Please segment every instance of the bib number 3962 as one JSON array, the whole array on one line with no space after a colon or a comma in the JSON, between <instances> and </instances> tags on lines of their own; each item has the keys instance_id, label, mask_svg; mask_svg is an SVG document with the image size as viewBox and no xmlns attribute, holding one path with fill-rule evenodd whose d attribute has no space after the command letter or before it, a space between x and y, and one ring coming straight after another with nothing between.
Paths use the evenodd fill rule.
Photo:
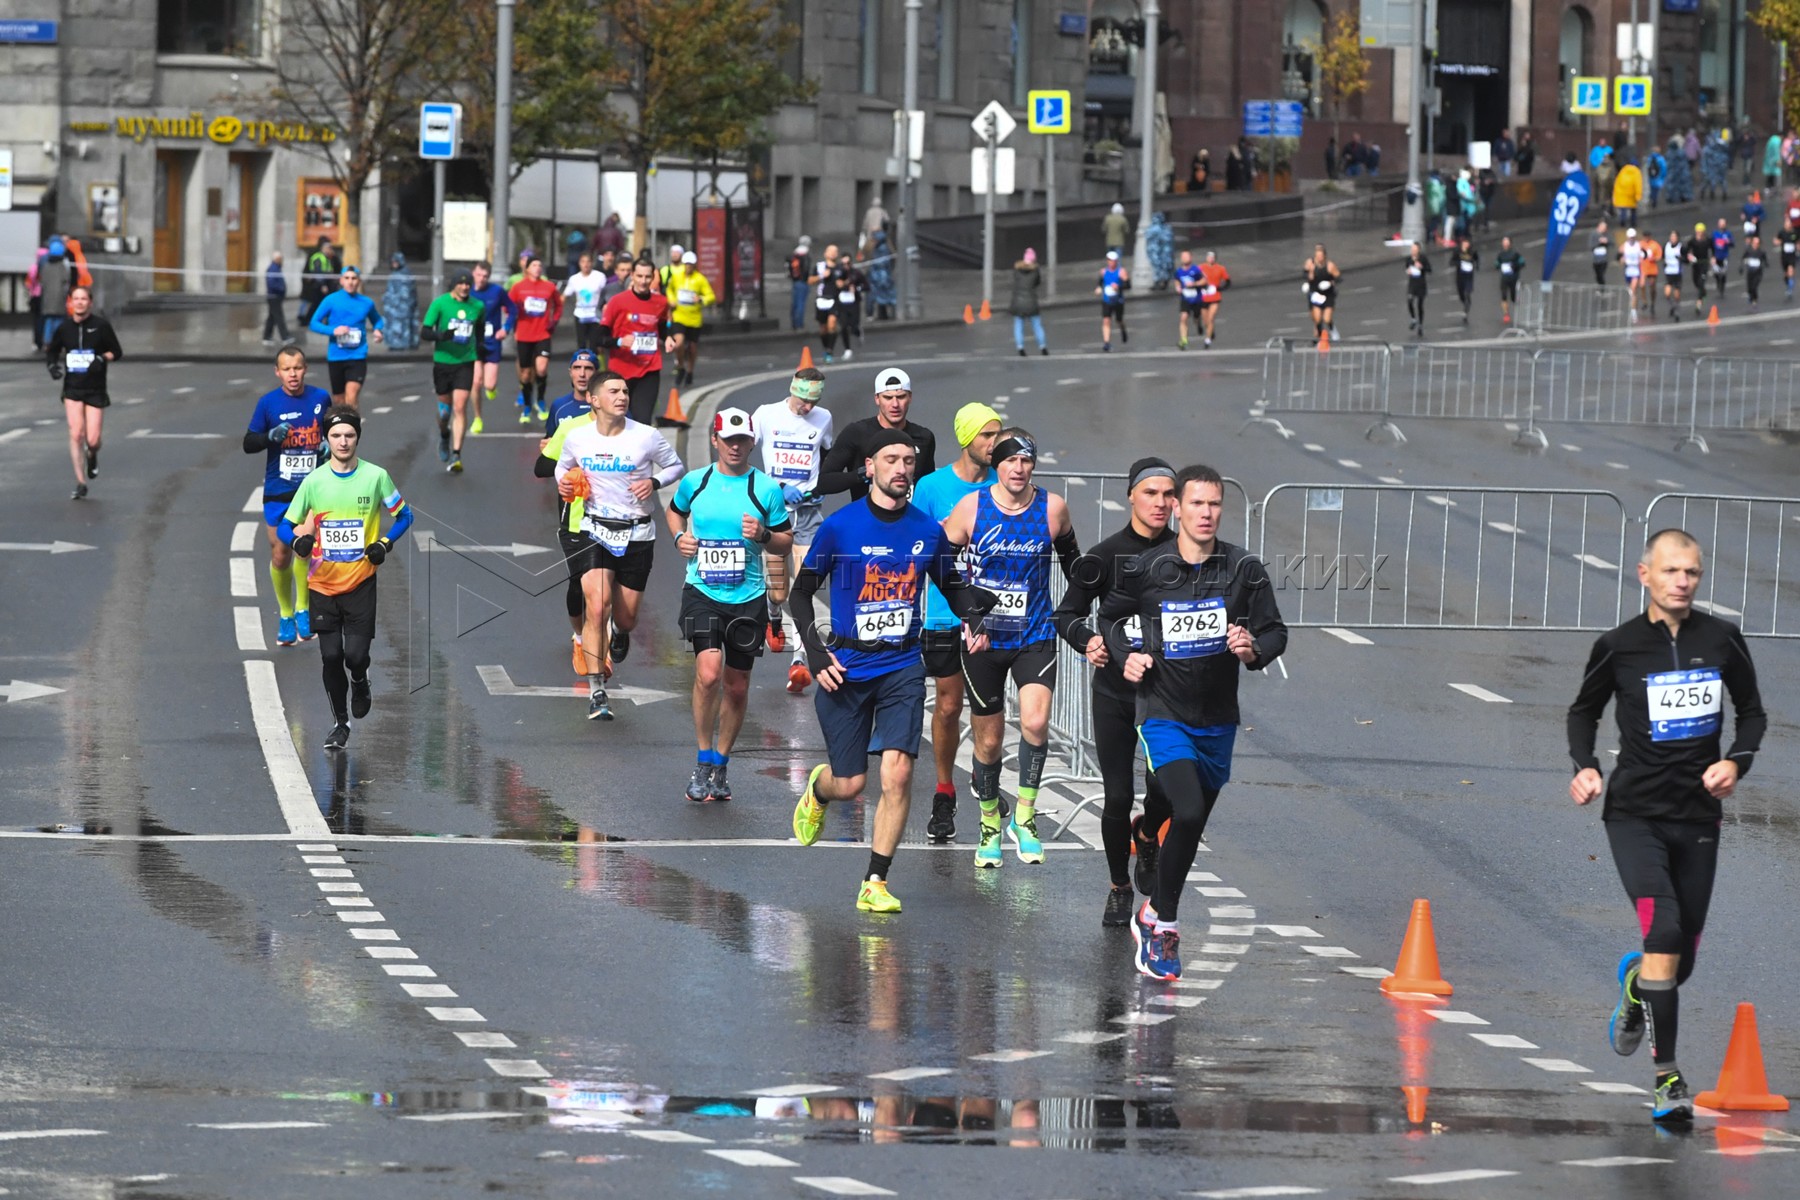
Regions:
<instances>
[{"instance_id":1,"label":"bib number 3962","mask_svg":"<svg viewBox=\"0 0 1800 1200\"><path fill-rule=\"evenodd\" d=\"M1721 727L1723 687L1718 668L1699 668L1651 675L1646 680L1647 695L1652 741L1659 742L1680 740L1715 735Z\"/></svg>"},{"instance_id":2,"label":"bib number 3962","mask_svg":"<svg viewBox=\"0 0 1800 1200\"><path fill-rule=\"evenodd\" d=\"M1221 653L1225 650L1227 627L1225 601L1223 596L1199 600L1170 600L1161 602L1159 610L1160 635L1165 656L1171 659L1193 659Z\"/></svg>"}]
</instances>

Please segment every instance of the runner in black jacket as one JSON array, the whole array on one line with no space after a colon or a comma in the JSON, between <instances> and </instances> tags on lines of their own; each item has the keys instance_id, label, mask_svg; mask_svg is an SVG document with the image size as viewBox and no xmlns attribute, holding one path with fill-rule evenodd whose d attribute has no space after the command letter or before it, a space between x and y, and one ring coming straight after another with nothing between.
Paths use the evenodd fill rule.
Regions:
<instances>
[{"instance_id":1,"label":"runner in black jacket","mask_svg":"<svg viewBox=\"0 0 1800 1200\"><path fill-rule=\"evenodd\" d=\"M97 477L103 429L103 412L111 403L107 385L108 364L122 357L122 348L109 321L93 312L91 289L79 285L70 290L68 300L69 316L58 325L45 347L47 367L52 378L59 381L68 426L71 460L77 481L71 499L81 500L88 494L87 482Z\"/></svg>"},{"instance_id":2,"label":"runner in black jacket","mask_svg":"<svg viewBox=\"0 0 1800 1200\"><path fill-rule=\"evenodd\" d=\"M849 492L852 499L861 500L869 494L869 485L865 465L872 447L889 429L902 429L916 448L917 456L914 480L922 479L937 468L935 461L935 438L930 430L907 419L912 397L911 377L902 369L892 366L878 373L875 382L875 399L878 415L849 423L837 432L832 446L823 460L814 494L821 496Z\"/></svg>"}]
</instances>

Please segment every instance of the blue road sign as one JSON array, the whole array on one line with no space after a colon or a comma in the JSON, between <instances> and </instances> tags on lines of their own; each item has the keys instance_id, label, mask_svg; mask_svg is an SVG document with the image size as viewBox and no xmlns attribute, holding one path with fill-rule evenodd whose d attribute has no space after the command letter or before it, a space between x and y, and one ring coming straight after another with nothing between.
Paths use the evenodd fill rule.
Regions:
<instances>
[{"instance_id":1,"label":"blue road sign","mask_svg":"<svg viewBox=\"0 0 1800 1200\"><path fill-rule=\"evenodd\" d=\"M1614 113L1620 115L1640 116L1649 114L1651 106L1651 78L1647 76L1621 76L1615 78Z\"/></svg>"},{"instance_id":2,"label":"blue road sign","mask_svg":"<svg viewBox=\"0 0 1800 1200\"><path fill-rule=\"evenodd\" d=\"M1304 113L1304 104L1296 99L1273 102L1273 137L1298 138L1303 135Z\"/></svg>"},{"instance_id":3,"label":"blue road sign","mask_svg":"<svg viewBox=\"0 0 1800 1200\"><path fill-rule=\"evenodd\" d=\"M1028 95L1028 132L1035 134L1065 134L1072 131L1072 96L1067 90L1031 90Z\"/></svg>"},{"instance_id":4,"label":"blue road sign","mask_svg":"<svg viewBox=\"0 0 1800 1200\"><path fill-rule=\"evenodd\" d=\"M0 43L29 44L55 44L58 40L58 22L53 20L0 20Z\"/></svg>"},{"instance_id":5,"label":"blue road sign","mask_svg":"<svg viewBox=\"0 0 1800 1200\"><path fill-rule=\"evenodd\" d=\"M461 105L453 103L428 102L421 104L419 154L424 159L455 159L459 153Z\"/></svg>"},{"instance_id":6,"label":"blue road sign","mask_svg":"<svg viewBox=\"0 0 1800 1200\"><path fill-rule=\"evenodd\" d=\"M1268 101L1248 101L1243 104L1243 135L1247 137L1265 137L1274 136L1274 104Z\"/></svg>"}]
</instances>

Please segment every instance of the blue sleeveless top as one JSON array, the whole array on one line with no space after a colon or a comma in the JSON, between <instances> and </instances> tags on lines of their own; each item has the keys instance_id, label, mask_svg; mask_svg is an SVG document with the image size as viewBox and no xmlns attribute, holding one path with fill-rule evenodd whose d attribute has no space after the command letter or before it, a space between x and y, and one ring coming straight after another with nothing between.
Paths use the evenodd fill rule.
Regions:
<instances>
[{"instance_id":1,"label":"blue sleeveless top","mask_svg":"<svg viewBox=\"0 0 1800 1200\"><path fill-rule=\"evenodd\" d=\"M1030 505L1020 514L1007 514L994 503L992 488L983 488L979 495L970 557L978 564L976 582L999 595L1001 601L986 615L985 624L992 649L1016 650L1054 637L1049 579L1052 545L1047 516L1048 493L1039 486Z\"/></svg>"}]
</instances>

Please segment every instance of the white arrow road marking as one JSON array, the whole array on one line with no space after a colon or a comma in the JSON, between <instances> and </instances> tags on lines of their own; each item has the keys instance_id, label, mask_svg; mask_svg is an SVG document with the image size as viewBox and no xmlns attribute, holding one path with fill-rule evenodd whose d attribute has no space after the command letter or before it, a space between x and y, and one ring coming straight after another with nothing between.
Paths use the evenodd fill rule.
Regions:
<instances>
[{"instance_id":1,"label":"white arrow road marking","mask_svg":"<svg viewBox=\"0 0 1800 1200\"><path fill-rule=\"evenodd\" d=\"M46 543L0 542L0 550L43 551L54 555L78 551L93 550L94 546L57 540Z\"/></svg>"},{"instance_id":2,"label":"white arrow road marking","mask_svg":"<svg viewBox=\"0 0 1800 1200\"><path fill-rule=\"evenodd\" d=\"M588 696L586 684L579 683L562 686L516 685L503 665L486 665L476 667L479 676L490 694L495 696L542 697L586 700ZM628 700L640 706L678 698L676 693L630 686L618 686L607 688L609 698Z\"/></svg>"},{"instance_id":3,"label":"white arrow road marking","mask_svg":"<svg viewBox=\"0 0 1800 1200\"><path fill-rule=\"evenodd\" d=\"M64 689L14 679L9 685L0 686L0 695L4 696L7 703L34 699L62 693Z\"/></svg>"},{"instance_id":4,"label":"white arrow road marking","mask_svg":"<svg viewBox=\"0 0 1800 1200\"><path fill-rule=\"evenodd\" d=\"M485 545L481 544L452 544L439 541L434 531L415 531L414 537L419 541L424 552L497 553L517 557L531 554L551 552L551 548L516 542L508 544Z\"/></svg>"},{"instance_id":5,"label":"white arrow road marking","mask_svg":"<svg viewBox=\"0 0 1800 1200\"><path fill-rule=\"evenodd\" d=\"M148 429L138 429L128 435L128 439L160 439L183 440L215 440L222 439L225 435L214 432L190 433L158 433Z\"/></svg>"}]
</instances>

